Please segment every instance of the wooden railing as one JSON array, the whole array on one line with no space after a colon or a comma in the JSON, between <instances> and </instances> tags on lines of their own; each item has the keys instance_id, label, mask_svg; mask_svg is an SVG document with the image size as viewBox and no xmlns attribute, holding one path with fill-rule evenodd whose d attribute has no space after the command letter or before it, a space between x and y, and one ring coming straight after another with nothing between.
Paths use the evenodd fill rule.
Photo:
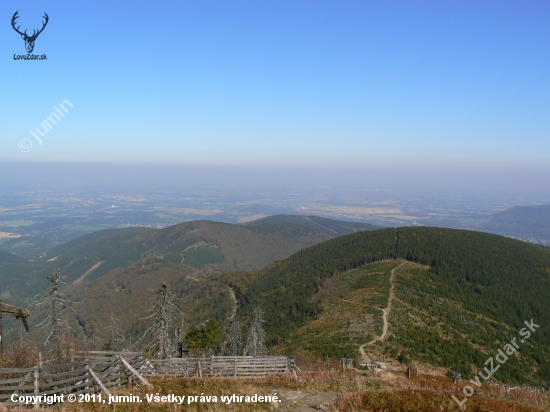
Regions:
<instances>
[{"instance_id":1,"label":"wooden railing","mask_svg":"<svg viewBox=\"0 0 550 412\"><path fill-rule=\"evenodd\" d=\"M10 368L0 369L0 402L7 404L14 404L21 405L21 402L12 403L12 395L16 395L16 399L23 395L36 396L44 396L60 394L90 394L102 391L109 395L109 388L126 386L134 378L141 378L136 371L143 365L142 353L126 353L104 352L95 354L102 355L95 358L71 363L42 366L38 366L31 368ZM34 406L38 407L47 402L41 402Z\"/></svg>"},{"instance_id":2,"label":"wooden railing","mask_svg":"<svg viewBox=\"0 0 550 412\"><path fill-rule=\"evenodd\" d=\"M145 377L150 375L163 376L196 377L201 378L206 377L227 379L234 378L251 378L262 377L272 374L280 374L297 370L292 358L281 356L234 356L213 356L206 358L175 358L163 360L149 359L144 361L142 353L92 351L85 354L89 359L71 363L41 366L30 368L0 369L0 403L11 405L21 405L21 402L12 402L12 395L17 400L21 396L45 396L61 394L90 394L102 392L108 396L110 388L120 388L138 379L145 385L152 386ZM37 408L48 402L43 400L33 406Z\"/></svg>"},{"instance_id":3,"label":"wooden railing","mask_svg":"<svg viewBox=\"0 0 550 412\"><path fill-rule=\"evenodd\" d=\"M271 374L278 374L290 371L288 358L284 356L213 356L205 358L174 358L163 360L158 360L152 359L144 361L139 372L144 375L152 375L192 377L231 378L247 378L262 377Z\"/></svg>"}]
</instances>

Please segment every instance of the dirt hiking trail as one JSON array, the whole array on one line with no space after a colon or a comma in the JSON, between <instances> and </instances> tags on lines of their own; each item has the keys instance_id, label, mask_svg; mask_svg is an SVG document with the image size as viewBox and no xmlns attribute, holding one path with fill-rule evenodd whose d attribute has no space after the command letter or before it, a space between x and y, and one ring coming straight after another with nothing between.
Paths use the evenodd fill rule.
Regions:
<instances>
[{"instance_id":1,"label":"dirt hiking trail","mask_svg":"<svg viewBox=\"0 0 550 412\"><path fill-rule=\"evenodd\" d=\"M376 337L372 340L360 346L359 350L362 357L364 363L370 363L371 360L366 353L364 349L365 347L373 344L376 342L383 340L386 336L388 329L388 318L391 311L392 305L392 301L394 297L394 291L395 285L394 280L395 276L395 272L404 265L410 262L405 261L404 260L400 265L393 269L392 268L390 279L390 291L389 295L388 304L385 309L379 308L383 313L383 331L381 335Z\"/></svg>"}]
</instances>

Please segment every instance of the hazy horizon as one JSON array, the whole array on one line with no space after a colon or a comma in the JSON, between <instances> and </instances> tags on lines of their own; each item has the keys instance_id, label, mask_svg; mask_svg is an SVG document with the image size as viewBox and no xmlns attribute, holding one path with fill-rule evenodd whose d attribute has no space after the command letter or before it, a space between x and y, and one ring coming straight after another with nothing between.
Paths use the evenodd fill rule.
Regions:
<instances>
[{"instance_id":1,"label":"hazy horizon","mask_svg":"<svg viewBox=\"0 0 550 412\"><path fill-rule=\"evenodd\" d=\"M292 190L321 192L327 195L339 191L349 191L371 193L388 191L406 194L430 194L435 197L455 194L468 196L473 199L494 196L521 204L538 203L550 203L550 188L546 183L550 176L550 169L522 168L495 169L491 168L435 168L427 166L414 168L400 167L303 167L183 165L64 163L1 162L0 167L0 193L9 190L27 190L31 188L56 188L69 187L84 189L94 187L107 192L114 190L140 191L155 189L172 191L176 193L188 190L232 192L255 191L258 196L279 191L285 194Z\"/></svg>"}]
</instances>

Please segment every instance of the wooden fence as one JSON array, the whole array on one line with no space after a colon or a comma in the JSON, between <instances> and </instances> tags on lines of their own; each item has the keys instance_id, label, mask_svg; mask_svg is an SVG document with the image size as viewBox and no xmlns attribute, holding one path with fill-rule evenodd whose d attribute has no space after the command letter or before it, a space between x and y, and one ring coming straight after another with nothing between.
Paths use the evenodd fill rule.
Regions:
<instances>
[{"instance_id":1,"label":"wooden fence","mask_svg":"<svg viewBox=\"0 0 550 412\"><path fill-rule=\"evenodd\" d=\"M108 388L125 386L134 379L140 378L140 374L135 371L143 365L142 353L131 353L95 352L96 358L62 364L13 369L12 368L0 369L0 403L11 405L21 405L21 402L12 403L12 394L17 399L21 396L46 396L60 394L92 394L102 391L106 394L110 394ZM35 408L47 403L43 401L35 404Z\"/></svg>"},{"instance_id":2,"label":"wooden fence","mask_svg":"<svg viewBox=\"0 0 550 412\"><path fill-rule=\"evenodd\" d=\"M158 360L152 359L144 361L139 372L141 375L153 375L191 377L232 378L249 378L262 377L272 374L282 374L293 370L293 364L286 356L210 356L212 357L194 358L175 358L163 360Z\"/></svg>"},{"instance_id":3,"label":"wooden fence","mask_svg":"<svg viewBox=\"0 0 550 412\"><path fill-rule=\"evenodd\" d=\"M43 396L67 394L91 394L101 392L108 396L110 388L120 388L138 379L147 386L151 385L144 376L154 375L159 376L230 378L249 378L262 377L272 374L279 374L298 370L292 359L282 356L238 356L234 357L220 356L212 356L208 358L175 358L163 360L143 359L142 353L92 351L85 354L90 359L63 364L13 369L0 369L0 403L11 405L21 405L21 402L12 403L12 395L17 400L22 396ZM44 399L34 405L36 408L47 403Z\"/></svg>"}]
</instances>

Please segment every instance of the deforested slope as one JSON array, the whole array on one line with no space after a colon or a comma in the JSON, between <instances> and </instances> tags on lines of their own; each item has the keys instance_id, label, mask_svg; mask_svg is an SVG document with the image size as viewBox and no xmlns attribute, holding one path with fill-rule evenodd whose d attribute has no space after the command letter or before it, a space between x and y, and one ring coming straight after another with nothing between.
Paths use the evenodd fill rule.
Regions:
<instances>
[{"instance_id":1,"label":"deforested slope","mask_svg":"<svg viewBox=\"0 0 550 412\"><path fill-rule=\"evenodd\" d=\"M411 357L451 368L453 364L467 363L483 365L485 349L479 349L479 354L463 349L469 359L462 361L456 356L462 349L456 340L460 336L467 345L489 348L502 342L525 326L524 321L534 319L538 325L550 325L550 255L541 247L494 235L469 231L421 227L412 227L358 233L332 240L301 251L260 271L248 285L244 286L243 315L247 314L256 306L262 307L266 315L268 335L272 344L297 338L298 328L319 317L325 308L325 301L314 298L326 284L327 280L372 262L388 258L401 259L428 266L426 270L415 269L397 279L396 297L411 307L419 317L430 315L445 307L446 312L438 315L439 319L426 334L409 335L414 341L395 341L396 355L403 353L402 359ZM522 349L522 357L529 358L527 374L537 373L537 379L550 382L550 328L540 327L530 339L529 344ZM454 307L461 324L467 324L465 313L472 319L483 318L493 325L491 333L476 332L475 328L464 328L463 333L444 332L451 321ZM445 350L456 351L452 356L445 356ZM405 309L398 304L396 312ZM402 345L413 345L404 351ZM520 371L514 379L521 380ZM416 330L412 323L409 329ZM438 344L431 341L441 339Z\"/></svg>"}]
</instances>

